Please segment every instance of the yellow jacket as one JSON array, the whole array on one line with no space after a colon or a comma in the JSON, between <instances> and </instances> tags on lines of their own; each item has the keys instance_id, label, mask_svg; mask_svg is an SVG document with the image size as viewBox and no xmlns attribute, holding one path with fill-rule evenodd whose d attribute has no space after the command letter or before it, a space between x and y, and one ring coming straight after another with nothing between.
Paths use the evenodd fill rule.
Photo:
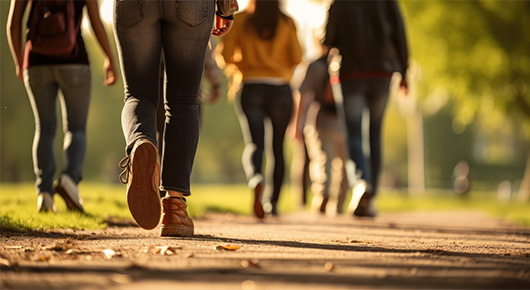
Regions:
<instances>
[{"instance_id":1,"label":"yellow jacket","mask_svg":"<svg viewBox=\"0 0 530 290\"><path fill-rule=\"evenodd\" d=\"M236 64L243 76L243 81L250 78L262 77L279 78L283 79L288 83L290 82L294 68L302 61L302 50L298 38L294 21L290 18L280 18L280 22L277 27L276 34L274 38L270 40L265 40L260 38L255 31L248 29L247 20L250 14L246 11L235 15L235 20L230 32L222 38L223 46L222 54L226 63Z\"/></svg>"}]
</instances>

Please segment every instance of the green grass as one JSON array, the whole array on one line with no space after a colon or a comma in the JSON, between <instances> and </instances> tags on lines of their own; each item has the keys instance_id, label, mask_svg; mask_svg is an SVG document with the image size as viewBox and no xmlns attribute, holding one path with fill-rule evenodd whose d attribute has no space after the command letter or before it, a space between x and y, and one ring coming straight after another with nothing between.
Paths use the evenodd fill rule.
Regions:
<instances>
[{"instance_id":1,"label":"green grass","mask_svg":"<svg viewBox=\"0 0 530 290\"><path fill-rule=\"evenodd\" d=\"M2 229L25 230L45 230L57 228L88 229L97 229L104 228L108 225L108 221L132 221L126 202L126 186L119 184L89 183L85 182L80 185L80 194L83 200L86 215L67 211L63 199L55 194L55 202L58 210L56 214L50 213L37 213L36 208L37 199L33 184L0 184L0 225ZM251 193L246 185L198 185L192 187L192 196L188 198L188 213L193 217L209 212L230 212L238 214L251 215ZM280 202L280 212L292 212L296 203L290 199L287 191Z\"/></svg>"},{"instance_id":2,"label":"green grass","mask_svg":"<svg viewBox=\"0 0 530 290\"><path fill-rule=\"evenodd\" d=\"M98 229L105 228L109 223L119 221L132 222L126 202L124 185L85 182L81 184L80 189L81 195L84 200L85 215L67 211L64 201L58 196L54 197L59 211L55 214L42 214L36 212L36 196L33 184L0 184L0 225L2 229L9 229L22 231L31 230L45 230L62 228L83 229ZM484 211L494 216L506 219L523 225L530 226L530 204L526 203L507 202L503 203L497 202L494 193L482 192L475 192L466 198L459 197L449 191L430 191L422 195L409 195L395 191L383 191L377 200L377 206L380 212L423 211L472 210ZM245 185L220 185L196 185L192 187L193 195L188 199L190 216L195 217L208 212L231 212L237 214L250 215L252 198L250 191ZM298 210L298 198L291 194L287 185L280 200L280 213L286 213Z\"/></svg>"},{"instance_id":3,"label":"green grass","mask_svg":"<svg viewBox=\"0 0 530 290\"><path fill-rule=\"evenodd\" d=\"M382 212L419 211L446 211L459 210L482 211L492 216L513 222L525 226L530 226L530 203L526 202L508 201L501 202L497 200L495 192L473 192L466 196L458 196L450 190L432 190L420 195L409 195L397 192L383 192L377 200L377 207Z\"/></svg>"}]
</instances>

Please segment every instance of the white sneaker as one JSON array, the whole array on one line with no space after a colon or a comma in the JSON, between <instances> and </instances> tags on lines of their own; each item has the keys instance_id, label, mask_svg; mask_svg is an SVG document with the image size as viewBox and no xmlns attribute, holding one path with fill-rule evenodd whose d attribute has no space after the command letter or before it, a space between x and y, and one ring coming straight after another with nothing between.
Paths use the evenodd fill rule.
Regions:
<instances>
[{"instance_id":1,"label":"white sneaker","mask_svg":"<svg viewBox=\"0 0 530 290\"><path fill-rule=\"evenodd\" d=\"M74 211L78 211L84 214L84 209L82 205L82 200L80 199L77 184L73 181L71 177L66 174L61 174L58 180L55 184L55 190L65 201L68 209Z\"/></svg>"},{"instance_id":2,"label":"white sneaker","mask_svg":"<svg viewBox=\"0 0 530 290\"><path fill-rule=\"evenodd\" d=\"M355 185L353 189L352 197L350 203L348 207L349 212L353 212L353 216L364 217L375 217L377 213L375 207L373 203L372 190L371 186L364 180L360 179Z\"/></svg>"},{"instance_id":3,"label":"white sneaker","mask_svg":"<svg viewBox=\"0 0 530 290\"><path fill-rule=\"evenodd\" d=\"M55 207L53 196L50 193L46 192L42 192L38 194L37 207L38 212L48 212L50 211L54 213L57 211L56 205Z\"/></svg>"}]
</instances>

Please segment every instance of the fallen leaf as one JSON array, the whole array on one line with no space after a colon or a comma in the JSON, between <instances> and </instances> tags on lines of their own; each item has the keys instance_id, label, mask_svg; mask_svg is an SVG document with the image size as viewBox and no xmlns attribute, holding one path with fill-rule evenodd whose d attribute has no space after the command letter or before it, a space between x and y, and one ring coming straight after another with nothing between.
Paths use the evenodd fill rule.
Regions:
<instances>
[{"instance_id":1,"label":"fallen leaf","mask_svg":"<svg viewBox=\"0 0 530 290\"><path fill-rule=\"evenodd\" d=\"M176 247L165 246L161 247L157 247L156 253L158 254L158 253L162 255L172 255L177 253L176 249L181 249L180 247Z\"/></svg>"},{"instance_id":2,"label":"fallen leaf","mask_svg":"<svg viewBox=\"0 0 530 290\"><path fill-rule=\"evenodd\" d=\"M67 240L63 242L58 242L51 246L44 247L43 250L64 251L66 251L70 249L74 248L74 244L72 241L68 240Z\"/></svg>"},{"instance_id":3,"label":"fallen leaf","mask_svg":"<svg viewBox=\"0 0 530 290\"><path fill-rule=\"evenodd\" d=\"M241 248L241 246L228 244L226 245L218 245L213 248L216 250L224 250L233 251L237 250Z\"/></svg>"},{"instance_id":4,"label":"fallen leaf","mask_svg":"<svg viewBox=\"0 0 530 290\"><path fill-rule=\"evenodd\" d=\"M42 262L46 262L50 260L52 258L49 256L41 256L37 259Z\"/></svg>"},{"instance_id":5,"label":"fallen leaf","mask_svg":"<svg viewBox=\"0 0 530 290\"><path fill-rule=\"evenodd\" d=\"M91 254L94 252L90 251L74 249L70 249L65 252L65 253L69 255L78 255L87 254Z\"/></svg>"},{"instance_id":6,"label":"fallen leaf","mask_svg":"<svg viewBox=\"0 0 530 290\"><path fill-rule=\"evenodd\" d=\"M110 249L106 249L102 251L105 256L107 259L111 259L112 257L116 255L116 252Z\"/></svg>"},{"instance_id":7,"label":"fallen leaf","mask_svg":"<svg viewBox=\"0 0 530 290\"><path fill-rule=\"evenodd\" d=\"M335 265L333 263L329 262L327 262L324 266L325 270L330 271L332 271L335 267Z\"/></svg>"},{"instance_id":8,"label":"fallen leaf","mask_svg":"<svg viewBox=\"0 0 530 290\"><path fill-rule=\"evenodd\" d=\"M10 261L4 258L0 258L0 265L7 267L10 267L11 264Z\"/></svg>"}]
</instances>

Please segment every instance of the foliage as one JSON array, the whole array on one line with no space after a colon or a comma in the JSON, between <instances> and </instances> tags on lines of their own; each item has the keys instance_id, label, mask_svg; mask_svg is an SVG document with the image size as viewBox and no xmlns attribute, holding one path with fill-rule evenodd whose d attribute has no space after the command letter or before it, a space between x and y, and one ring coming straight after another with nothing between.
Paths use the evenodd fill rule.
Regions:
<instances>
[{"instance_id":1,"label":"foliage","mask_svg":"<svg viewBox=\"0 0 530 290\"><path fill-rule=\"evenodd\" d=\"M530 90L527 83L530 78L530 56L527 51L530 46L530 35L524 30L530 26L530 20L527 16L530 11L530 1L499 1L480 0L476 1L401 1L406 17L413 58L421 65L421 80L419 87L421 96L428 96L434 92L444 92L455 100L455 120L460 132L475 120L476 116L482 116L481 122L486 122L490 127L502 126L505 116L517 123L524 124L527 140L530 140Z\"/></svg>"},{"instance_id":2,"label":"foliage","mask_svg":"<svg viewBox=\"0 0 530 290\"><path fill-rule=\"evenodd\" d=\"M530 55L526 52L530 35L524 31L529 24L529 1L491 1L487 0L467 1L416 1L402 0L400 2L405 17L412 59L420 65L416 96L423 99L423 108L426 114L434 108L453 108L454 123L449 126L457 133L461 133L481 115L484 132L495 138L499 136L518 138L525 129L530 137L530 124L527 110L529 102ZM83 33L89 54L93 74L92 99L87 130L87 149L84 176L84 181L100 181L116 183L119 172L118 163L124 154L125 143L121 129L121 109L123 105L123 85L121 77L116 85L110 88L103 87L103 60L96 42L89 30L84 29ZM0 126L0 181L34 181L31 152L34 127L33 115L23 84L16 78L5 35L0 36ZM243 147L243 140L232 103L222 98L218 103L204 106L200 141L192 178L194 182L220 182L237 183L245 180L240 160ZM432 142L426 139L426 156L428 171L429 185L444 186L453 163L465 152L469 155L476 154L476 149L466 142L471 142L465 134L456 140L446 124L447 118L436 118L426 122ZM392 185L406 186L406 124L391 103L385 121L384 171L382 180ZM0 1L0 30L5 31L9 1ZM62 134L59 128L55 146L57 169L62 162ZM520 152L526 152L528 146L513 146L516 159L522 160ZM115 43L110 25L106 28L112 44ZM288 139L285 151L292 150ZM117 58L116 49L113 45L114 54ZM448 146L446 140L454 141ZM500 131L507 135L497 135Z\"/></svg>"}]
</instances>

